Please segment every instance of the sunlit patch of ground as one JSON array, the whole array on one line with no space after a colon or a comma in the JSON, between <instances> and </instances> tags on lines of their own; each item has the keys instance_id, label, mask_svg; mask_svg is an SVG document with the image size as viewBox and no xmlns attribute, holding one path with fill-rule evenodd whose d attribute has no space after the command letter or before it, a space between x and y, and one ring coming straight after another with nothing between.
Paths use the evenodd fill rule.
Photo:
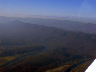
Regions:
<instances>
[{"instance_id":1,"label":"sunlit patch of ground","mask_svg":"<svg viewBox=\"0 0 96 72\"><path fill-rule=\"evenodd\" d=\"M16 58L12 56L7 56L9 57L0 57L0 66L3 65L12 60Z\"/></svg>"},{"instance_id":2,"label":"sunlit patch of ground","mask_svg":"<svg viewBox=\"0 0 96 72\"><path fill-rule=\"evenodd\" d=\"M61 66L57 68L50 70L44 71L47 72L54 72L61 71L70 67L70 65L63 65L65 66Z\"/></svg>"},{"instance_id":3,"label":"sunlit patch of ground","mask_svg":"<svg viewBox=\"0 0 96 72\"><path fill-rule=\"evenodd\" d=\"M9 61L13 60L14 59L16 58L13 56L9 56L7 57L1 57L0 59L5 59Z\"/></svg>"},{"instance_id":4,"label":"sunlit patch of ground","mask_svg":"<svg viewBox=\"0 0 96 72\"><path fill-rule=\"evenodd\" d=\"M0 66L4 65L5 64L14 59L16 58L12 56L7 56L9 57L0 57Z\"/></svg>"},{"instance_id":5,"label":"sunlit patch of ground","mask_svg":"<svg viewBox=\"0 0 96 72\"><path fill-rule=\"evenodd\" d=\"M36 51L32 52L22 54L18 54L13 56L1 57L0 58L0 66L1 66L9 62L10 61L11 61L24 55L28 55L27 54L38 52Z\"/></svg>"}]
</instances>

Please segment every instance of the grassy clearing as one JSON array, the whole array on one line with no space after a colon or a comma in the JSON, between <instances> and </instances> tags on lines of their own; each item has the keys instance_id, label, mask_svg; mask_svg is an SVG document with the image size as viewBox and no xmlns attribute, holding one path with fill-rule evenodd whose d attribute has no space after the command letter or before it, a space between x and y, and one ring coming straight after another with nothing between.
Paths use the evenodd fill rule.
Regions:
<instances>
[{"instance_id":1,"label":"grassy clearing","mask_svg":"<svg viewBox=\"0 0 96 72\"><path fill-rule=\"evenodd\" d=\"M18 54L13 56L1 57L0 58L0 66L4 65L4 64L8 63L8 62L13 60L24 55L26 55L30 53L34 53L37 52L36 50L35 52L31 52L22 54Z\"/></svg>"},{"instance_id":2,"label":"grassy clearing","mask_svg":"<svg viewBox=\"0 0 96 72\"><path fill-rule=\"evenodd\" d=\"M13 60L24 55L30 54L29 53L25 53L23 54L18 54L13 56L1 57L0 58L0 64L4 64L5 63ZM38 52L36 51L34 52L29 52L32 53Z\"/></svg>"},{"instance_id":3,"label":"grassy clearing","mask_svg":"<svg viewBox=\"0 0 96 72\"><path fill-rule=\"evenodd\" d=\"M9 57L1 57L0 60L0 66L1 66L14 59L16 58L12 56L7 56Z\"/></svg>"},{"instance_id":4,"label":"grassy clearing","mask_svg":"<svg viewBox=\"0 0 96 72\"><path fill-rule=\"evenodd\" d=\"M0 59L4 59L10 61L16 58L13 56L9 56L7 57L1 57Z\"/></svg>"},{"instance_id":5,"label":"grassy clearing","mask_svg":"<svg viewBox=\"0 0 96 72\"><path fill-rule=\"evenodd\" d=\"M14 59L16 58L13 56L9 56L7 57L0 57L0 66L4 65L5 64Z\"/></svg>"}]
</instances>

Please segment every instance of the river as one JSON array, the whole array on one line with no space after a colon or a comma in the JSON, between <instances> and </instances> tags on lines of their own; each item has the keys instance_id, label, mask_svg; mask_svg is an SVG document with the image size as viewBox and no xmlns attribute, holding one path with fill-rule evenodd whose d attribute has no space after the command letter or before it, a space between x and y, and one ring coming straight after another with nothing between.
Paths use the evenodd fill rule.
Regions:
<instances>
[{"instance_id":1,"label":"river","mask_svg":"<svg viewBox=\"0 0 96 72\"><path fill-rule=\"evenodd\" d=\"M51 46L47 46L45 49L34 53L29 53L31 54L24 55L11 61L1 66L0 68L2 68L9 65L14 62L19 60L20 59L27 57L25 56L35 55L39 54L49 49L50 47Z\"/></svg>"}]
</instances>

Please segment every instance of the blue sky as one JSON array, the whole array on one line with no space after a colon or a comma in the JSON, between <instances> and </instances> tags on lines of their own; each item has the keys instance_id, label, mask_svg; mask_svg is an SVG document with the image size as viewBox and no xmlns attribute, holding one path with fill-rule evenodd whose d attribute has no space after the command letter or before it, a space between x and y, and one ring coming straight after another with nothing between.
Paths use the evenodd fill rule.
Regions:
<instances>
[{"instance_id":1,"label":"blue sky","mask_svg":"<svg viewBox=\"0 0 96 72\"><path fill-rule=\"evenodd\" d=\"M20 14L25 15L35 15L50 16L63 16L61 17L69 16L84 17L96 17L96 1L94 0L0 0L0 15L5 15L9 14L10 15L22 15Z\"/></svg>"}]
</instances>

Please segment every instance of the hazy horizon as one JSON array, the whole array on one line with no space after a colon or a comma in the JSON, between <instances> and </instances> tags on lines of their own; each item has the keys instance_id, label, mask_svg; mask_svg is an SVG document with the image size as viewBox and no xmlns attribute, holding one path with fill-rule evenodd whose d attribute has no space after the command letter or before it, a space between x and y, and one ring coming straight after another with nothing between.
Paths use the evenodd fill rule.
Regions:
<instances>
[{"instance_id":1,"label":"hazy horizon","mask_svg":"<svg viewBox=\"0 0 96 72\"><path fill-rule=\"evenodd\" d=\"M15 1L11 0L0 0L0 10L1 8L0 12L0 16L15 17L24 17L28 16L26 17L35 16L50 16L55 17L53 16L60 17L76 17L80 18L85 17L92 18L96 18L96 8L95 10L96 6L96 1L92 0L78 0L80 1L74 0L75 1L69 0L45 0L47 1L43 0L13 0Z\"/></svg>"}]
</instances>

